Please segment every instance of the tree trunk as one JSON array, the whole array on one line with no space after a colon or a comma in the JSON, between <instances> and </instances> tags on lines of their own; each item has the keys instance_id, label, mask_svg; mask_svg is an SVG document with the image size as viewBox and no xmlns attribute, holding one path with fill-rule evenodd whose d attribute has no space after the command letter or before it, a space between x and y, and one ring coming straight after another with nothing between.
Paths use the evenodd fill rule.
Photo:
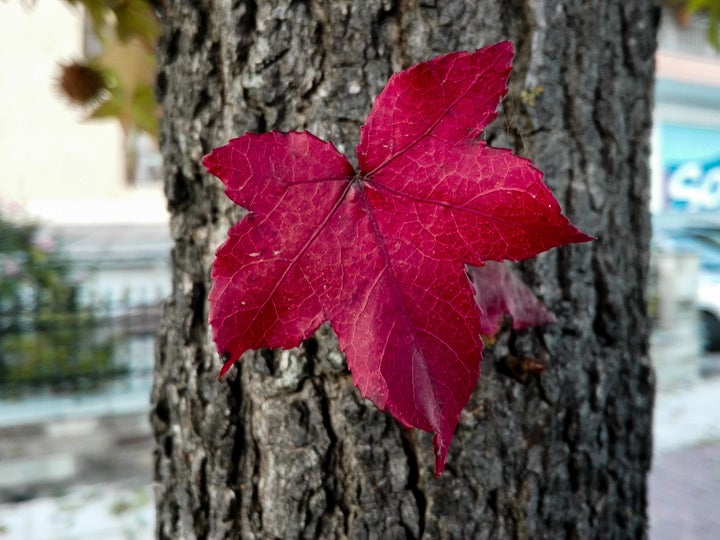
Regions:
<instances>
[{"instance_id":1,"label":"tree trunk","mask_svg":"<svg viewBox=\"0 0 720 540\"><path fill-rule=\"evenodd\" d=\"M648 266L648 155L657 12L652 1L508 0L269 0L205 3L164 1L158 89L164 108L162 143L173 238L174 292L166 304L156 363L152 419L156 439L157 529L158 538L471 538L646 538L646 476L650 466L653 381L647 347L648 329L644 291ZM505 39L514 41L517 52L509 92L487 138L492 145L510 147L534 160L571 220L598 240L559 249L519 265L525 278L557 315L558 324L525 332L502 331L495 345L487 348L478 387L461 418L443 476L434 478L431 434L407 430L359 396L328 326L297 350L248 353L221 382L216 380L220 363L208 334L206 301L213 254L241 213L223 195L221 182L205 173L199 161L210 149L248 131L308 129L351 155L372 102L392 72L452 50L473 49ZM519 357L543 358L549 367L541 373L524 373L512 362Z\"/></svg>"}]
</instances>

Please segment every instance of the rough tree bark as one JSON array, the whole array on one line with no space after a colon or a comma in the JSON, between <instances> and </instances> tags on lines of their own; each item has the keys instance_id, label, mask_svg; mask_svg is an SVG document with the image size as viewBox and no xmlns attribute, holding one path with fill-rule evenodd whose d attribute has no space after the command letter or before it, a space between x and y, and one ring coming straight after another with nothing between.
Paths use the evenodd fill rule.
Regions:
<instances>
[{"instance_id":1,"label":"rough tree bark","mask_svg":"<svg viewBox=\"0 0 720 540\"><path fill-rule=\"evenodd\" d=\"M152 419L156 440L157 534L162 539L213 538L642 538L646 536L646 475L650 466L653 380L648 355L644 289L648 264L648 153L657 12L651 0L524 0L243 0L210 2L164 1L158 89L164 108L162 143L173 238L174 291L165 308L155 373ZM562 248L520 265L523 275L556 314L560 322L545 329L516 333L506 330L486 353L480 383L462 417L442 478L433 478L430 434L406 430L358 396L328 327L297 350L249 354L219 383L216 377L220 364L209 338L206 301L213 253L240 214L223 196L220 182L204 172L199 159L213 147L247 131L309 129L351 155L370 104L392 72L451 50L472 49L504 39L513 40L518 50L509 93L487 139L494 145L512 147L535 161L572 221L599 239L593 243ZM546 358L545 372L509 375L513 356Z\"/></svg>"}]
</instances>

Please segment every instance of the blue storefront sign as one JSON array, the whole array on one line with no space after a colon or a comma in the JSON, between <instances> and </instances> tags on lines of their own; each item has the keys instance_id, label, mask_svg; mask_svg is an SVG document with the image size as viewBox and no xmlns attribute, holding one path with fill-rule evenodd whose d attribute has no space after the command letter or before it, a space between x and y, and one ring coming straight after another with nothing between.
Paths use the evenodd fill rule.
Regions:
<instances>
[{"instance_id":1,"label":"blue storefront sign","mask_svg":"<svg viewBox=\"0 0 720 540\"><path fill-rule=\"evenodd\" d=\"M697 212L720 210L720 129L670 123L664 123L660 126L661 140L661 153L663 177L664 205L666 210Z\"/></svg>"}]
</instances>

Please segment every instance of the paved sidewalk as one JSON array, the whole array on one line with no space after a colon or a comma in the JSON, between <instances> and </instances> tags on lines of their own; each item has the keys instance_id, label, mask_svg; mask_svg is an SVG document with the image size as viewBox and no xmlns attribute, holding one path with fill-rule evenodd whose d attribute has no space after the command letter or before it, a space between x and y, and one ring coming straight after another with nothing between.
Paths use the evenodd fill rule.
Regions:
<instances>
[{"instance_id":1,"label":"paved sidewalk","mask_svg":"<svg viewBox=\"0 0 720 540\"><path fill-rule=\"evenodd\" d=\"M655 456L705 443L720 442L720 377L702 379L689 386L677 389L671 392L658 393L655 400L654 421L654 452Z\"/></svg>"},{"instance_id":2,"label":"paved sidewalk","mask_svg":"<svg viewBox=\"0 0 720 540\"><path fill-rule=\"evenodd\" d=\"M715 540L720 538L720 443L712 443L656 456L649 483L650 494L649 503L649 512L651 519L650 540Z\"/></svg>"},{"instance_id":3,"label":"paved sidewalk","mask_svg":"<svg viewBox=\"0 0 720 540\"><path fill-rule=\"evenodd\" d=\"M154 535L154 503L151 486L137 486L115 483L73 487L62 497L42 497L19 503L0 504L0 540L151 540Z\"/></svg>"},{"instance_id":4,"label":"paved sidewalk","mask_svg":"<svg viewBox=\"0 0 720 540\"><path fill-rule=\"evenodd\" d=\"M692 386L667 393L660 393L656 398L654 425L655 446L653 467L649 480L649 490L650 540L715 540L720 538L720 377L701 380Z\"/></svg>"}]
</instances>

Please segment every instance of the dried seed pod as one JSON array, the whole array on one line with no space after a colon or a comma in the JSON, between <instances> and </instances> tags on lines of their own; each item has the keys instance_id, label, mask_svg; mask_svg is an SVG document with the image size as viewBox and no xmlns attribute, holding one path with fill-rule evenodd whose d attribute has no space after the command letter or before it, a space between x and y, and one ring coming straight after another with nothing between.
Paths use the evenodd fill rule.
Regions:
<instances>
[{"instance_id":1,"label":"dried seed pod","mask_svg":"<svg viewBox=\"0 0 720 540\"><path fill-rule=\"evenodd\" d=\"M106 79L102 72L97 68L83 61L73 61L66 64L59 64L60 72L56 80L58 90L73 104L84 107L97 105L107 95L108 87Z\"/></svg>"},{"instance_id":2,"label":"dried seed pod","mask_svg":"<svg viewBox=\"0 0 720 540\"><path fill-rule=\"evenodd\" d=\"M523 357L509 355L501 359L498 363L498 370L502 373L512 378L521 383L525 381L526 375L531 374L539 374L546 370L548 366L547 361L541 358Z\"/></svg>"}]
</instances>

